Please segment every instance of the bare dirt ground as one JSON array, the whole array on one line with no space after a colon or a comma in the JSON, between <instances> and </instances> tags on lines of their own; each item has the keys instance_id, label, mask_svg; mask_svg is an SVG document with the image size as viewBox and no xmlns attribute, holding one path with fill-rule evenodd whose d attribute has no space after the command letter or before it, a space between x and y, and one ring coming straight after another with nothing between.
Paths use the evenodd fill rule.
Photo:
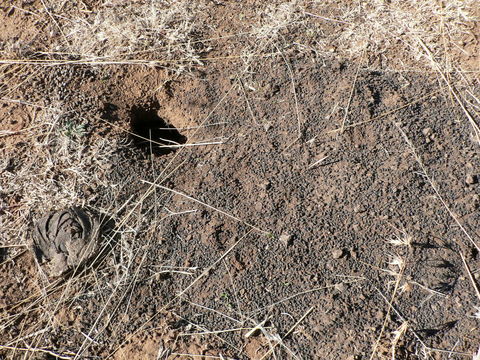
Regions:
<instances>
[{"instance_id":1,"label":"bare dirt ground","mask_svg":"<svg viewBox=\"0 0 480 360\"><path fill-rule=\"evenodd\" d=\"M11 0L0 3L0 359L478 359L480 355L480 163L479 152L480 138L480 6L476 0L416 1L198 1ZM34 224L46 213L76 206L113 218L115 228L102 237L103 257L94 263L56 278L46 275L31 251Z\"/></svg>"}]
</instances>

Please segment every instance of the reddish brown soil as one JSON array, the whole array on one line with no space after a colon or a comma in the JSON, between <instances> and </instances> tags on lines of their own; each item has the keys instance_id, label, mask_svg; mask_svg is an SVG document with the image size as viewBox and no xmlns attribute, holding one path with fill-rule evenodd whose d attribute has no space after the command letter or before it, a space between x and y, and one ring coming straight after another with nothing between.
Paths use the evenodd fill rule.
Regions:
<instances>
[{"instance_id":1,"label":"reddish brown soil","mask_svg":"<svg viewBox=\"0 0 480 360\"><path fill-rule=\"evenodd\" d=\"M179 77L162 68L123 65L96 67L70 65L24 71L28 75L23 85L17 76L10 80L20 85L10 96L46 106L58 102L87 121L89 142L106 137L131 138L132 109L158 103L157 114L192 143L219 141L223 144L187 147L164 155L152 155L134 145L117 150L108 179L123 186L118 200L102 196L102 187L92 180L91 191L101 194L88 207L140 199L153 181L162 186L145 199L135 215L157 225L140 229L134 245L134 281L116 283L116 270L121 264L120 238L93 277L88 275L71 286L61 280L57 284L69 300L56 308L48 302L61 296L59 290L44 299L38 296L45 289L29 250L18 253L7 247L0 254L0 306L3 326L0 345L6 345L16 338L48 328L35 342L35 346L68 356L77 353L79 358L149 359L234 358L369 359L374 350L377 359L391 358L393 342L397 359L470 359L480 345L480 319L474 315L480 303L460 255L464 255L476 280L480 272L480 257L465 232L479 245L479 182L466 183L468 175L480 175L478 148L464 113L432 74L367 71L357 63L341 59L324 60L286 48L282 54L256 59L247 64L238 59L211 61ZM0 108L0 129L19 131L27 127L38 108L4 101ZM210 7L206 17L213 17L219 34L239 33L243 25L225 15L244 5ZM29 156L20 132L1 139L1 156L14 157L19 164ZM9 347L0 350L0 358L54 358L45 352L29 353ZM20 16L1 13L1 29L29 29ZM218 57L234 53L234 43L226 40L215 45L209 56ZM390 263L395 255L406 261L401 280L387 272L399 269ZM265 320L265 332L246 338L247 329ZM411 247L396 247L387 241L411 236ZM40 313L46 309L55 315L49 322L37 323ZM157 274L160 266L190 271L190 275L177 272ZM407 320L409 329L395 342L395 332ZM410 140L428 175L428 179L413 153ZM247 2L244 12L254 11L255 2ZM24 350L30 343L25 339L15 345ZM8 195L9 206L15 206L15 197ZM424 355L425 345L436 351ZM20 165L2 171L18 172ZM251 41L240 37L235 43ZM39 217L34 211L29 221Z\"/></svg>"}]
</instances>

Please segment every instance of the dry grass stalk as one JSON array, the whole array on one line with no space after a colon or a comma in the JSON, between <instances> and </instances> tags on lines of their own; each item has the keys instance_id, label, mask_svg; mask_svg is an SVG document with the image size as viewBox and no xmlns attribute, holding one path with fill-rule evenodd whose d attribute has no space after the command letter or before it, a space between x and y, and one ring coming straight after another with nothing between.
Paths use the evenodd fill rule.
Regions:
<instances>
[{"instance_id":1,"label":"dry grass stalk","mask_svg":"<svg viewBox=\"0 0 480 360\"><path fill-rule=\"evenodd\" d=\"M434 191L438 198L449 214L462 231L466 237L469 242L480 252L480 248L467 231L456 215L453 213L448 205L441 195L436 184L433 179L429 176L427 171L424 165L413 144L402 129L397 125L396 125L401 134L408 146L414 157L421 169L423 174Z\"/></svg>"},{"instance_id":2,"label":"dry grass stalk","mask_svg":"<svg viewBox=\"0 0 480 360\"><path fill-rule=\"evenodd\" d=\"M161 49L156 52L156 57L160 56L165 60L169 60L181 58L185 59L185 63L179 66L177 70L183 70L191 64L200 63L198 45L192 45L194 34L200 32L202 28L195 18L204 10L200 2L181 1L149 2L132 3L124 2L105 4L96 11L91 13L85 20L80 20L69 26L66 35L67 40L71 45L66 48L67 52L71 51L83 59L128 59L132 54L139 55L151 52L152 49ZM65 51L61 47L55 51Z\"/></svg>"},{"instance_id":3,"label":"dry grass stalk","mask_svg":"<svg viewBox=\"0 0 480 360\"><path fill-rule=\"evenodd\" d=\"M468 275L472 285L479 301L480 301L480 290L478 285L475 280L475 279L465 258L462 252L459 252L460 255L466 271Z\"/></svg>"},{"instance_id":4,"label":"dry grass stalk","mask_svg":"<svg viewBox=\"0 0 480 360\"><path fill-rule=\"evenodd\" d=\"M165 190L181 196L185 198L195 202L205 207L215 211L227 217L246 225L252 229L257 231L263 234L268 234L269 232L261 229L256 226L249 223L235 216L225 212L224 211L207 204L201 201L183 193L170 188L144 180L142 182L146 183L150 185L153 185L163 190Z\"/></svg>"},{"instance_id":5,"label":"dry grass stalk","mask_svg":"<svg viewBox=\"0 0 480 360\"><path fill-rule=\"evenodd\" d=\"M372 352L369 359L372 360L375 356L384 333L390 319L390 316L393 310L393 305L398 294L401 290L401 283L406 267L408 258L410 254L412 241L412 237L403 230L402 235L396 235L388 241L395 246L401 246L405 248L406 252L405 258L399 255L394 255L389 263L390 269L386 272L395 278L394 284L394 288L390 297L390 299L387 303L389 304L380 332L373 346ZM394 353L396 343L392 345L392 353ZM391 268L398 268L393 271Z\"/></svg>"},{"instance_id":6,"label":"dry grass stalk","mask_svg":"<svg viewBox=\"0 0 480 360\"><path fill-rule=\"evenodd\" d=\"M269 351L264 354L260 359L261 360L262 360L269 357L274 351L276 346L277 346L282 343L284 339L288 337L309 314L314 310L314 306L312 306L304 313L292 327L288 330L284 336L271 347Z\"/></svg>"}]
</instances>

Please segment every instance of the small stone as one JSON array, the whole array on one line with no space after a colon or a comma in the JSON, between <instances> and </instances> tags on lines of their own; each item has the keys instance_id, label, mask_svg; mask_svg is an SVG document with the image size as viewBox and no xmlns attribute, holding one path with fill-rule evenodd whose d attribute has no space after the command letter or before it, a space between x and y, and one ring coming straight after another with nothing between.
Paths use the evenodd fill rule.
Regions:
<instances>
[{"instance_id":1,"label":"small stone","mask_svg":"<svg viewBox=\"0 0 480 360\"><path fill-rule=\"evenodd\" d=\"M237 255L232 258L232 264L238 272L239 271L243 271L245 268L245 266L241 260L238 255Z\"/></svg>"},{"instance_id":2,"label":"small stone","mask_svg":"<svg viewBox=\"0 0 480 360\"><path fill-rule=\"evenodd\" d=\"M432 129L430 128L424 128L422 131L422 132L424 136L428 136L432 135Z\"/></svg>"},{"instance_id":3,"label":"small stone","mask_svg":"<svg viewBox=\"0 0 480 360\"><path fill-rule=\"evenodd\" d=\"M468 176L467 174L466 181L465 179L466 184L471 185L476 184L478 182L478 178L477 175L475 175L469 174Z\"/></svg>"},{"instance_id":4,"label":"small stone","mask_svg":"<svg viewBox=\"0 0 480 360\"><path fill-rule=\"evenodd\" d=\"M281 243L285 245L285 246L289 246L293 244L293 238L291 234L287 234L285 233L281 235L279 239Z\"/></svg>"},{"instance_id":5,"label":"small stone","mask_svg":"<svg viewBox=\"0 0 480 360\"><path fill-rule=\"evenodd\" d=\"M334 249L332 252L332 258L335 259L339 259L343 257L344 255L344 250L342 249Z\"/></svg>"},{"instance_id":6,"label":"small stone","mask_svg":"<svg viewBox=\"0 0 480 360\"><path fill-rule=\"evenodd\" d=\"M350 356L345 359L348 360L356 360L360 359L360 357L355 355L350 355Z\"/></svg>"},{"instance_id":7,"label":"small stone","mask_svg":"<svg viewBox=\"0 0 480 360\"><path fill-rule=\"evenodd\" d=\"M344 292L346 288L346 286L342 283L337 284L335 285L335 289L339 292Z\"/></svg>"}]
</instances>

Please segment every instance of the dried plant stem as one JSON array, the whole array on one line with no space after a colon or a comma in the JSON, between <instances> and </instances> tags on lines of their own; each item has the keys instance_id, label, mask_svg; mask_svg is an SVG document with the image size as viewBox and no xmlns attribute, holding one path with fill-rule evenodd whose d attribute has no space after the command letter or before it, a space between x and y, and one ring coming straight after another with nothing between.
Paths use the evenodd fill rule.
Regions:
<instances>
[{"instance_id":1,"label":"dried plant stem","mask_svg":"<svg viewBox=\"0 0 480 360\"><path fill-rule=\"evenodd\" d=\"M439 192L438 188L433 179L429 176L427 171L413 144L402 129L397 125L396 125L403 137L408 146L412 152L415 159L419 165L421 169L423 174L434 191L440 201L447 211L450 216L455 222L459 227L465 235L469 242L480 252L480 246L478 245L467 231L458 218L451 210L450 208Z\"/></svg>"},{"instance_id":2,"label":"dried plant stem","mask_svg":"<svg viewBox=\"0 0 480 360\"><path fill-rule=\"evenodd\" d=\"M416 38L425 52L428 56L433 66L438 73L447 85L451 93L465 114L470 123L475 134L476 140L480 145L480 128L479 126L468 110L465 106L457 90L451 82L447 76L441 68L437 61L436 62L431 51L427 46L422 39Z\"/></svg>"},{"instance_id":3,"label":"dried plant stem","mask_svg":"<svg viewBox=\"0 0 480 360\"><path fill-rule=\"evenodd\" d=\"M184 197L208 208L215 211L232 219L242 223L246 225L252 229L264 234L268 234L268 231L263 230L254 225L247 222L235 216L225 212L224 211L207 204L190 196L176 190L144 180L141 181L148 184Z\"/></svg>"},{"instance_id":4,"label":"dried plant stem","mask_svg":"<svg viewBox=\"0 0 480 360\"><path fill-rule=\"evenodd\" d=\"M314 307L315 306L311 306L302 316L287 332L281 339L281 340L276 342L270 349L270 350L261 357L260 360L262 360L268 357L272 354L275 349L275 347L282 343L285 338L289 336L302 321L313 311Z\"/></svg>"},{"instance_id":5,"label":"dried plant stem","mask_svg":"<svg viewBox=\"0 0 480 360\"><path fill-rule=\"evenodd\" d=\"M478 300L480 300L480 290L475 280L468 264L462 252L459 252L460 255L465 268L473 287L477 296Z\"/></svg>"}]
</instances>

